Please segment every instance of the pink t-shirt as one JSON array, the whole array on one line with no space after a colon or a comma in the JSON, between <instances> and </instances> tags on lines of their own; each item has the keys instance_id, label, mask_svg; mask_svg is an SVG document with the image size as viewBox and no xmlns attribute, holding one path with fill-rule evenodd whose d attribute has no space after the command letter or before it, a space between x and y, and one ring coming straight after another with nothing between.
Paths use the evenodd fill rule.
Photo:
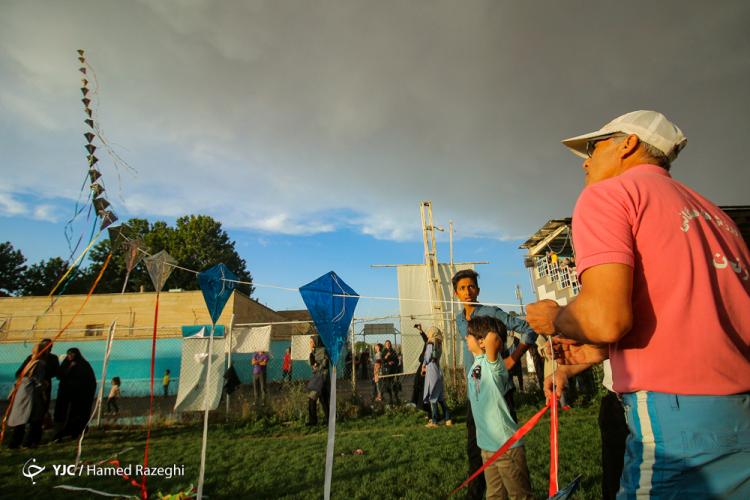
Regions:
<instances>
[{"instance_id":1,"label":"pink t-shirt","mask_svg":"<svg viewBox=\"0 0 750 500\"><path fill-rule=\"evenodd\" d=\"M593 266L608 263L622 263L633 267L633 328L617 343L610 346L615 392L630 392L642 390L679 394L724 395L750 391L750 253L733 221L715 205L694 191L673 179L666 170L654 165L639 165L618 176L584 188L576 204L573 219L573 237L578 276Z\"/></svg>"}]
</instances>

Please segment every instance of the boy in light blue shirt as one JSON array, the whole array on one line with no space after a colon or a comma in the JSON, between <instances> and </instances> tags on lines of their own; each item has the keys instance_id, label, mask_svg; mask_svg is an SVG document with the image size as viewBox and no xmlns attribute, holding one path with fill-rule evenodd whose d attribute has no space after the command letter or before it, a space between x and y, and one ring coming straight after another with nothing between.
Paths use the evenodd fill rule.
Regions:
<instances>
[{"instance_id":1,"label":"boy in light blue shirt","mask_svg":"<svg viewBox=\"0 0 750 500\"><path fill-rule=\"evenodd\" d=\"M475 359L467 377L468 381L467 390L476 427L477 443L481 451L483 462L487 461L517 430L517 424L513 419L503 395L507 392L512 382L500 354L507 338L507 329L503 323L492 317L484 316L471 319L468 323L467 336L467 345ZM487 488L487 499L533 499L523 442L519 440L484 471Z\"/></svg>"}]
</instances>

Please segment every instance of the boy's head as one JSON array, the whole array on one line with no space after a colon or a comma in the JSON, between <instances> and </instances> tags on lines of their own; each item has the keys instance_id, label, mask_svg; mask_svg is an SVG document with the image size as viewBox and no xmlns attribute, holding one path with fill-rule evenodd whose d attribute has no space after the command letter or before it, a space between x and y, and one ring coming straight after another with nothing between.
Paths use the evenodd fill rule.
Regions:
<instances>
[{"instance_id":1,"label":"boy's head","mask_svg":"<svg viewBox=\"0 0 750 500\"><path fill-rule=\"evenodd\" d=\"M479 293L478 279L479 275L475 270L467 269L458 272L453 276L452 281L455 296L462 302L467 303L476 302Z\"/></svg>"},{"instance_id":2,"label":"boy's head","mask_svg":"<svg viewBox=\"0 0 750 500\"><path fill-rule=\"evenodd\" d=\"M121 386L121 381L120 377L114 377L112 380L113 385L119 386L120 384Z\"/></svg>"},{"instance_id":3,"label":"boy's head","mask_svg":"<svg viewBox=\"0 0 750 500\"><path fill-rule=\"evenodd\" d=\"M467 344L470 351L474 354L479 354L485 352L485 339L489 333L494 332L498 337L503 346L507 338L507 329L503 323L493 317L482 316L473 318L468 322L467 337Z\"/></svg>"},{"instance_id":4,"label":"boy's head","mask_svg":"<svg viewBox=\"0 0 750 500\"><path fill-rule=\"evenodd\" d=\"M165 370L165 375L169 375L170 374L170 370L168 369Z\"/></svg>"}]
</instances>

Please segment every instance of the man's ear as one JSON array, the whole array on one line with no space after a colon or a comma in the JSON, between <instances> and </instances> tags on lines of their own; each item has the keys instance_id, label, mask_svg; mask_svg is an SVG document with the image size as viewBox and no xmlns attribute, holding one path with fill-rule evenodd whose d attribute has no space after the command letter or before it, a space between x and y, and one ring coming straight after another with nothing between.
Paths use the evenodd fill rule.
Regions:
<instances>
[{"instance_id":1,"label":"man's ear","mask_svg":"<svg viewBox=\"0 0 750 500\"><path fill-rule=\"evenodd\" d=\"M618 147L618 152L621 159L624 159L633 155L638 149L640 142L640 140L637 135L633 134L628 135Z\"/></svg>"}]
</instances>

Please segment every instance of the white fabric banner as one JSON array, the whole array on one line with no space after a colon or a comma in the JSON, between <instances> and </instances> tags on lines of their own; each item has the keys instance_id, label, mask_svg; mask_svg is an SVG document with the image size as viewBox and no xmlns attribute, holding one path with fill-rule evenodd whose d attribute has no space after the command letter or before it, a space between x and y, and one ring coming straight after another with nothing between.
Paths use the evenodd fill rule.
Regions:
<instances>
[{"instance_id":1,"label":"white fabric banner","mask_svg":"<svg viewBox=\"0 0 750 500\"><path fill-rule=\"evenodd\" d=\"M248 329L242 328L235 328L232 334L232 352L237 353L252 353L261 351L268 352L270 349L272 325L268 325L261 327L253 327Z\"/></svg>"},{"instance_id":2,"label":"white fabric banner","mask_svg":"<svg viewBox=\"0 0 750 500\"><path fill-rule=\"evenodd\" d=\"M292 360L302 360L306 361L309 359L310 349L310 340L314 335L293 335L291 338L291 354Z\"/></svg>"},{"instance_id":3,"label":"white fabric banner","mask_svg":"<svg viewBox=\"0 0 750 500\"><path fill-rule=\"evenodd\" d=\"M225 338L214 338L212 351L211 372L208 384L206 384L206 375L208 364L208 345L210 338L193 337L183 338L180 373L178 391L175 406L175 411L203 411L205 402L205 391L209 390L209 409L216 409L221 397L225 367Z\"/></svg>"},{"instance_id":4,"label":"white fabric banner","mask_svg":"<svg viewBox=\"0 0 750 500\"><path fill-rule=\"evenodd\" d=\"M438 273L443 293L443 299L439 296L432 297L433 303L430 303L431 295L431 284L428 265L412 265L398 266L397 270L400 304L402 347L404 373L414 373L420 363L418 359L424 344L413 324L420 323L426 333L431 326L437 326L443 333L444 340L443 351L443 363L452 360L453 338L455 330L455 322L451 321L451 307L457 315L461 308L459 304L442 303L443 317L433 306L438 304L440 300L450 301L454 300L451 280L453 273L449 264L439 264ZM456 336L457 363L459 367L462 362L463 340ZM455 272L466 269L473 269L473 265L454 265Z\"/></svg>"}]
</instances>

